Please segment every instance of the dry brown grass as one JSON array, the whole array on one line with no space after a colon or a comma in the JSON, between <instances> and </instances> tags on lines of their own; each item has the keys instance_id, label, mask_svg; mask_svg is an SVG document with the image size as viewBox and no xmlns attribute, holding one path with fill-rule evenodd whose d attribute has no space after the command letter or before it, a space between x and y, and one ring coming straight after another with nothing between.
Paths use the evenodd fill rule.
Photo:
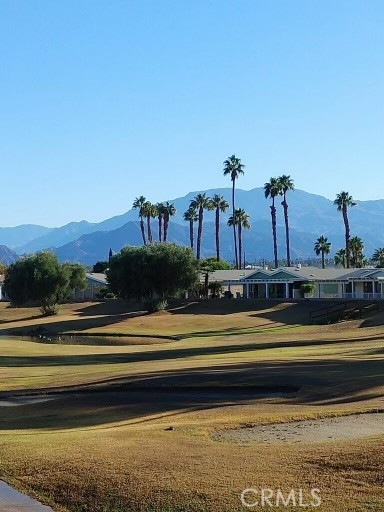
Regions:
<instances>
[{"instance_id":1,"label":"dry brown grass","mask_svg":"<svg viewBox=\"0 0 384 512\"><path fill-rule=\"evenodd\" d=\"M47 403L0 409L0 477L54 505L56 510L104 512L149 511L169 512L184 511L241 511L239 493L245 488L320 489L323 503L319 510L325 512L382 511L384 507L383 485L384 449L383 437L305 445L237 445L212 441L210 434L213 430L240 425L288 421L383 408L384 375L383 364L384 327L358 328L359 322L320 327L296 327L301 313L284 307L228 312L224 315L210 311L207 315L188 312L120 320L117 327L149 334L162 322L156 334L187 332L191 337L176 342L144 346L99 346L49 345L13 340L0 340L0 389L25 390L102 382L98 392L78 393ZM297 385L303 387L295 398L254 399L251 394L241 395L235 388L258 385ZM74 316L82 315L81 307L69 306L64 322L74 322ZM131 389L132 382L153 389L145 392ZM121 387L112 388L116 378ZM214 386L222 392L211 392ZM165 430L171 424L175 431ZM281 507L274 510L295 510Z\"/></svg>"}]
</instances>

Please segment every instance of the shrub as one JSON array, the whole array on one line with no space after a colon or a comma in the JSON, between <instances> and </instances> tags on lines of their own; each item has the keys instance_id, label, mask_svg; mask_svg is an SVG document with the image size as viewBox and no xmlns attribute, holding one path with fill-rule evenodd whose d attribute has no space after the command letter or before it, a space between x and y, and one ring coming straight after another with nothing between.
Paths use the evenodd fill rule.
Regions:
<instances>
[{"instance_id":1,"label":"shrub","mask_svg":"<svg viewBox=\"0 0 384 512\"><path fill-rule=\"evenodd\" d=\"M158 298L154 298L152 299L148 299L143 303L144 307L144 309L150 313L162 311L166 310L168 304L167 300Z\"/></svg>"}]
</instances>

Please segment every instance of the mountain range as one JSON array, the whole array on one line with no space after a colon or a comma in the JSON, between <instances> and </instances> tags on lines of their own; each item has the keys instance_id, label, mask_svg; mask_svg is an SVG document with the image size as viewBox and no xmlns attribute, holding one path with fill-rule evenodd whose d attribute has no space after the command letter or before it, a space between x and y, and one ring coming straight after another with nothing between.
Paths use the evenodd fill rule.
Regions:
<instances>
[{"instance_id":1,"label":"mountain range","mask_svg":"<svg viewBox=\"0 0 384 512\"><path fill-rule=\"evenodd\" d=\"M116 253L125 245L141 245L141 238L137 211L132 209L121 215L115 216L98 223L90 223L86 221L72 222L61 227L52 228L36 225L24 225L11 228L0 228L0 244L12 249L14 256L46 249L54 250L62 261L75 261L90 265L99 260L107 259L109 247ZM288 195L292 258L314 257L313 246L317 237L321 235L327 236L332 243L332 254L344 245L344 228L341 214L336 209L332 201L323 197L300 190L295 190ZM272 258L272 246L269 201L265 200L263 188L256 188L248 191L237 189L236 194L236 205L245 209L250 216L251 229L244 232L244 248L248 262ZM365 255L370 256L375 249L384 245L384 199L373 201L356 201L357 206L350 209L349 214L352 236L356 235L361 237L365 243ZM176 207L177 213L171 220L168 240L183 245L189 245L189 226L183 220L183 214L192 198L199 192L206 192L208 196L220 193L230 204L231 196L231 188L222 188L203 191L194 191L183 197L170 200ZM205 212L202 248L203 257L213 256L215 252L214 232L214 212ZM221 250L223 259L233 260L232 232L226 225L230 211L221 216ZM279 257L283 258L285 253L284 224L282 209L277 201L277 215L279 246ZM157 221L153 220L153 231L156 239L157 231Z\"/></svg>"}]
</instances>

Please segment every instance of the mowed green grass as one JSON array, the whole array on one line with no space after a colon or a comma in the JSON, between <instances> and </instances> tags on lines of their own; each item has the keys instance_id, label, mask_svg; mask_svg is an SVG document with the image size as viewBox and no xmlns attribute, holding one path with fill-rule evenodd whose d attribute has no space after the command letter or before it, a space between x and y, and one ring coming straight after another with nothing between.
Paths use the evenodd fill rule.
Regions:
<instances>
[{"instance_id":1,"label":"mowed green grass","mask_svg":"<svg viewBox=\"0 0 384 512\"><path fill-rule=\"evenodd\" d=\"M259 445L242 446L211 441L212 430L231 426L285 421L383 409L384 373L383 328L378 321L374 327L360 327L358 322L319 327L303 325L308 313L306 306L282 305L264 307L246 304L242 311L238 303L221 315L217 305L196 305L170 314L122 318L124 311L105 313L95 316L95 327L85 309L96 305L72 305L52 322L81 326L81 332L103 331L160 335L185 334L182 340L139 345L103 346L37 343L9 338L0 338L0 390L17 394L49 389L77 391L49 402L0 409L0 477L35 495L59 511L227 511L242 510L238 495L245 487L320 489L323 503L319 511L384 510L383 484L384 446L383 437L320 444L275 446ZM256 399L249 390L251 386L296 386L301 389L295 397ZM2 327L29 328L37 319L8 318ZM171 424L174 431L165 430Z\"/></svg>"}]
</instances>

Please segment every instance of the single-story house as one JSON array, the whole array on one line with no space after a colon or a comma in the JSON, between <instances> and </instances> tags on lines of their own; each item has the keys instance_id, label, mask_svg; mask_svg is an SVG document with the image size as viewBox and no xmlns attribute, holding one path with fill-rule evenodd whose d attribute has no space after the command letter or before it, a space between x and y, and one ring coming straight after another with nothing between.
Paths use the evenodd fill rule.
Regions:
<instances>
[{"instance_id":1,"label":"single-story house","mask_svg":"<svg viewBox=\"0 0 384 512\"><path fill-rule=\"evenodd\" d=\"M75 290L73 297L74 300L84 300L88 299L93 300L97 298L97 294L99 293L101 289L107 287L107 281L105 273L86 273L86 279L87 287L83 290Z\"/></svg>"},{"instance_id":2,"label":"single-story house","mask_svg":"<svg viewBox=\"0 0 384 512\"><path fill-rule=\"evenodd\" d=\"M299 265L295 267L280 267L275 269L261 268L249 270L223 270L212 272L209 276L209 281L220 281L227 290L232 292L234 296L246 298L297 299L303 297L302 285L311 284L314 291L305 294L305 298L336 299L384 299L384 269L372 268L364 268L358 269L303 267Z\"/></svg>"}]
</instances>

